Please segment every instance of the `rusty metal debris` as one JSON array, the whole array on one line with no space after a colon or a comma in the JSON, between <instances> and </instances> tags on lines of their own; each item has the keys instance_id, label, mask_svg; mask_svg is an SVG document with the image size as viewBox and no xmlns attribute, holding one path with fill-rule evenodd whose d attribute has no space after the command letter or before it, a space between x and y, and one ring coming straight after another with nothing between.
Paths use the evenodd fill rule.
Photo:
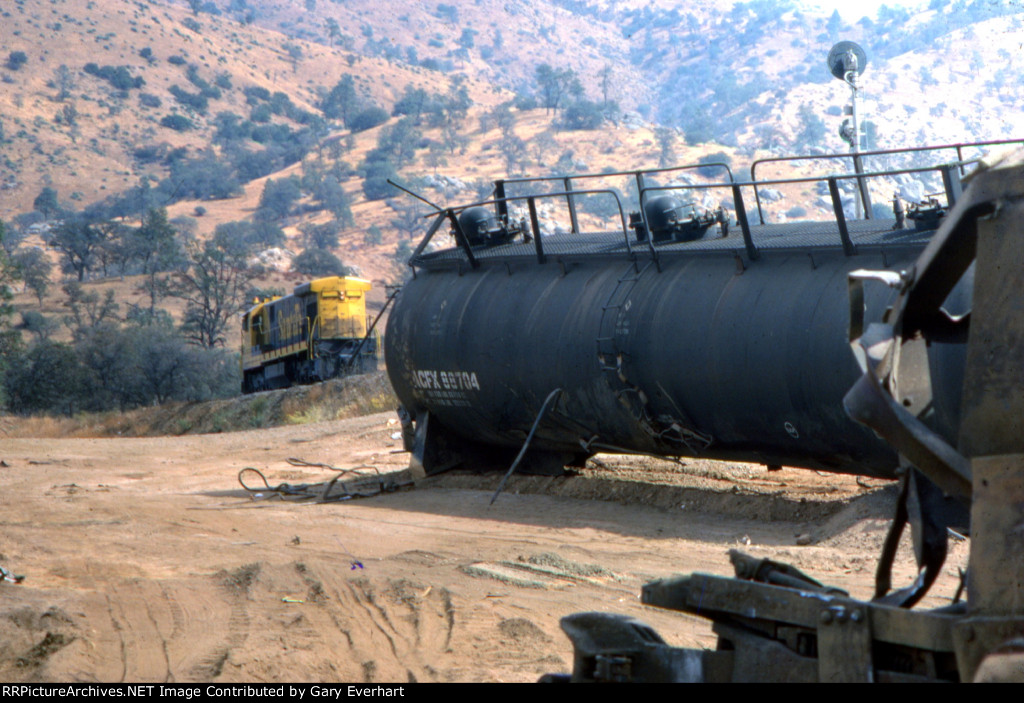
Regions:
<instances>
[{"instance_id":1,"label":"rusty metal debris","mask_svg":"<svg viewBox=\"0 0 1024 703\"><path fill-rule=\"evenodd\" d=\"M358 498L370 497L411 487L412 483L410 472L406 470L381 475L377 467L366 465L343 469L324 464L306 462L299 459L288 459L293 466L316 467L338 472L332 479L323 482L295 484L281 483L272 487L261 470L248 466L239 472L238 481L253 501L276 498L295 501L312 501L318 503L337 502ZM250 481L257 479L263 486L246 484L248 475Z\"/></svg>"}]
</instances>

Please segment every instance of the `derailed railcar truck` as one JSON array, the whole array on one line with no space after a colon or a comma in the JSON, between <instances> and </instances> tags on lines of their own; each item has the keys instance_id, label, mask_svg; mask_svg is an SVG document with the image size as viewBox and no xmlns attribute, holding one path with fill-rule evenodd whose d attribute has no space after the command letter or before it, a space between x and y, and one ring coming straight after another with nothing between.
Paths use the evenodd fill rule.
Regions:
<instances>
[{"instance_id":1,"label":"derailed railcar truck","mask_svg":"<svg viewBox=\"0 0 1024 703\"><path fill-rule=\"evenodd\" d=\"M738 580L700 575L650 584L643 590L645 603L710 616L721 639L714 653L673 649L642 623L605 614L583 614L562 622L575 647L574 673L550 680L603 681L764 681L969 680L1009 661L1019 674L1024 547L1019 535L1022 478L1021 451L1021 359L1014 357L990 375L984 360L1020 347L1021 321L1011 298L1020 290L1019 241L1024 175L1020 162L982 173L964 199L963 162L886 172L863 171L820 178L831 197L834 218L827 222L768 224L747 215L747 202L760 202L759 189L783 182L729 179L711 186L645 187L645 172L635 172L641 208L616 231L583 232L574 211L579 181L525 196L506 194L510 181L497 181L493 201L440 211L410 262L414 272L390 318L386 346L389 375L403 405L414 471L427 475L457 465L495 465L553 473L599 452L635 452L666 456L703 456L900 478L904 490L878 571L877 598L859 603L786 565L734 555ZM928 614L911 610L942 567L949 516L973 502L972 561L967 600ZM904 217L880 218L870 202L872 180L935 170L945 187ZM910 522L922 571L915 583L892 591L890 568L900 532ZM541 237L537 204L544 198L565 199L572 223L569 233ZM727 191L724 210L702 212L662 198L700 187ZM970 307L1001 291L1003 301L979 340L976 323L967 344ZM993 225L1000 243L976 276L970 263L981 232ZM851 219L842 197L843 183L854 183L867 219ZM427 251L432 236L450 225L455 248ZM859 354L850 354L849 334L858 339Z\"/></svg>"}]
</instances>

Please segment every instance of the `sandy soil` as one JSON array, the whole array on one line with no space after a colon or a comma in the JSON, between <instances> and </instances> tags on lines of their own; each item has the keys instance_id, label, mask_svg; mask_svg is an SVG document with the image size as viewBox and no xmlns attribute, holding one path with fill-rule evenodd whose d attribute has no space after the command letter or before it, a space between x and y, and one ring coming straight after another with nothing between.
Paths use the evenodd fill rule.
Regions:
<instances>
[{"instance_id":1,"label":"sandy soil","mask_svg":"<svg viewBox=\"0 0 1024 703\"><path fill-rule=\"evenodd\" d=\"M602 456L576 478L515 477L493 505L488 505L499 477L454 474L374 497L327 503L251 499L238 483L237 473L248 466L261 470L272 485L323 482L336 474L322 468L292 466L289 456L345 468L369 464L384 472L402 470L406 463L392 413L348 420L239 433L139 439L0 439L0 565L26 578L21 584L0 583L0 681L350 681L528 682L547 672L569 671L573 653L557 622L563 615L591 609L640 616L676 646L714 647L714 638L705 622L640 605L640 585L657 577L693 571L731 574L726 551L732 548L793 563L817 578L867 598L894 493L884 482L789 469L768 473L763 467ZM956 589L956 567L966 565L967 543L957 543L928 605L941 605ZM913 564L905 545L898 563L897 584L909 581Z\"/></svg>"}]
</instances>

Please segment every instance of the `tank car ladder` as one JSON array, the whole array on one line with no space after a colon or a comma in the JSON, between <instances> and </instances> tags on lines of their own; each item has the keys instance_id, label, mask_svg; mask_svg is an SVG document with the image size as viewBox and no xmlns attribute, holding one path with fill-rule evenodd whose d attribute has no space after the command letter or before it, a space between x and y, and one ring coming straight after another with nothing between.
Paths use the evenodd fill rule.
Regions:
<instances>
[{"instance_id":1,"label":"tank car ladder","mask_svg":"<svg viewBox=\"0 0 1024 703\"><path fill-rule=\"evenodd\" d=\"M615 335L619 320L619 311L628 305L629 296L636 284L653 263L652 259L641 266L636 262L631 262L629 268L619 279L608 299L602 307L602 313L597 340L597 353L601 371L608 373L613 373L621 379L622 356L615 339Z\"/></svg>"}]
</instances>

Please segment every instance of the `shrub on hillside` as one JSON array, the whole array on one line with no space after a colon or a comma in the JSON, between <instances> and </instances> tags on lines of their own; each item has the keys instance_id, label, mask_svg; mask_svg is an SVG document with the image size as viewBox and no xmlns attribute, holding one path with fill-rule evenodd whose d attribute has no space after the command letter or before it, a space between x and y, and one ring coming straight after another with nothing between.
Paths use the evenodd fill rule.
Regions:
<instances>
[{"instance_id":1,"label":"shrub on hillside","mask_svg":"<svg viewBox=\"0 0 1024 703\"><path fill-rule=\"evenodd\" d=\"M389 119L389 115L387 111L378 107L370 107L361 110L355 114L348 125L353 132L358 132L370 129L384 123Z\"/></svg>"},{"instance_id":2,"label":"shrub on hillside","mask_svg":"<svg viewBox=\"0 0 1024 703\"><path fill-rule=\"evenodd\" d=\"M25 52L21 51L14 51L9 54L7 62L7 67L11 70L18 70L27 62L28 58Z\"/></svg>"},{"instance_id":3,"label":"shrub on hillside","mask_svg":"<svg viewBox=\"0 0 1024 703\"><path fill-rule=\"evenodd\" d=\"M91 62L84 65L84 71L89 74L93 75L106 81L112 85L115 89L124 91L141 88L145 83L144 79L139 76L132 76L129 70L126 66L100 66L95 63Z\"/></svg>"},{"instance_id":4,"label":"shrub on hillside","mask_svg":"<svg viewBox=\"0 0 1024 703\"><path fill-rule=\"evenodd\" d=\"M327 250L314 248L305 250L295 257L292 266L293 270L306 275L315 277L330 276L346 276L350 271L337 257Z\"/></svg>"},{"instance_id":5,"label":"shrub on hillside","mask_svg":"<svg viewBox=\"0 0 1024 703\"><path fill-rule=\"evenodd\" d=\"M160 124L165 127L181 132L190 130L193 126L192 122L186 116L176 114L166 116L161 119Z\"/></svg>"}]
</instances>

